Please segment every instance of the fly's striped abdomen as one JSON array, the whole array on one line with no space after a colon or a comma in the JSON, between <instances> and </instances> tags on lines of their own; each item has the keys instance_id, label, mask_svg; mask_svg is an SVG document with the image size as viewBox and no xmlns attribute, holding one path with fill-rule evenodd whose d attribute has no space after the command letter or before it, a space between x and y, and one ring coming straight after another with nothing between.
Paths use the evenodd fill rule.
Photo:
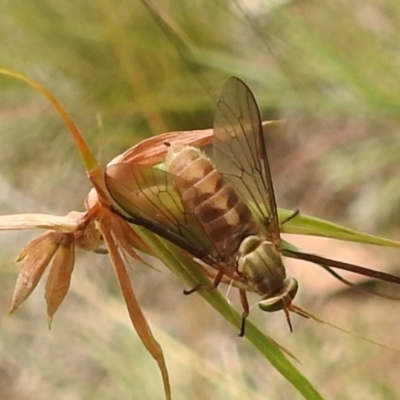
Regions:
<instances>
[{"instance_id":1,"label":"fly's striped abdomen","mask_svg":"<svg viewBox=\"0 0 400 400\"><path fill-rule=\"evenodd\" d=\"M225 182L222 176L214 167L209 159L198 149L193 147L173 145L169 148L166 160L167 171L176 177L175 184L183 205L186 210L194 214L202 226L218 253L227 256L231 255L236 252L244 238L254 233L255 227L250 210L247 206L238 196L233 188Z\"/></svg>"}]
</instances>

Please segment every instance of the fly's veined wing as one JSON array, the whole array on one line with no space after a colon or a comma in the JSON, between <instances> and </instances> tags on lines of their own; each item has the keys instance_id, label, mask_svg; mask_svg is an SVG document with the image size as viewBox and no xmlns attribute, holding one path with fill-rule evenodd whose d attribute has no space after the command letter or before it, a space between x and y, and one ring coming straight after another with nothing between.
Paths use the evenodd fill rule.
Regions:
<instances>
[{"instance_id":1,"label":"fly's veined wing","mask_svg":"<svg viewBox=\"0 0 400 400\"><path fill-rule=\"evenodd\" d=\"M231 77L226 84L218 102L214 122L213 155L212 159L218 169L247 203L252 211L254 217L262 223L267 235L275 244L280 245L280 237L276 201L274 195L271 175L269 167L261 118L258 106L252 93L245 83L235 77Z\"/></svg>"},{"instance_id":2,"label":"fly's veined wing","mask_svg":"<svg viewBox=\"0 0 400 400\"><path fill-rule=\"evenodd\" d=\"M176 244L196 257L206 260L209 254L213 251L212 244L201 225L193 214L184 209L179 196L174 187L174 180L178 178L161 169L145 167L127 163L119 163L107 168L105 177L106 185L112 198L123 211L122 215L130 222L142 226L156 234Z\"/></svg>"}]
</instances>

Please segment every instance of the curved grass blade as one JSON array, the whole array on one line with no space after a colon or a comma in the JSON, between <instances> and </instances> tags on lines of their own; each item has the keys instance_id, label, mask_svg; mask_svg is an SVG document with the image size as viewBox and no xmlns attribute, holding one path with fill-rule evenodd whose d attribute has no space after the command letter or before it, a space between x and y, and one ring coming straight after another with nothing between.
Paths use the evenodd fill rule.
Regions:
<instances>
[{"instance_id":1,"label":"curved grass blade","mask_svg":"<svg viewBox=\"0 0 400 400\"><path fill-rule=\"evenodd\" d=\"M322 400L321 396L313 386L289 360L285 354L285 350L271 338L263 333L248 320L246 328L245 336L272 365L283 376L292 384L305 399L314 400ZM200 282L209 285L209 281L205 276L198 265L186 254L182 250L144 229L139 228L135 226L134 228L151 247L155 256L161 260L171 271L185 281L188 286L192 287ZM200 290L198 293L216 310L237 329L241 326L241 315L229 305L219 291L215 290Z\"/></svg>"},{"instance_id":2,"label":"curved grass blade","mask_svg":"<svg viewBox=\"0 0 400 400\"><path fill-rule=\"evenodd\" d=\"M26 83L44 95L48 99L59 114L68 128L75 141L86 170L89 173L97 169L101 169L97 161L80 132L62 105L48 89L38 82L18 72L5 68L0 68L0 74L9 76Z\"/></svg>"},{"instance_id":3,"label":"curved grass blade","mask_svg":"<svg viewBox=\"0 0 400 400\"><path fill-rule=\"evenodd\" d=\"M172 400L171 391L168 373L163 353L159 344L155 339L137 301L133 291L123 262L113 239L110 227L105 225L104 221L101 221L100 226L102 234L106 242L116 276L120 285L132 323L142 342L146 348L156 361L161 372L164 388L165 396L167 400ZM87 174L98 194L106 202L109 197L104 181L104 171L100 166L80 132L61 104L46 87L26 76L20 73L4 68L0 68L0 75L5 75L10 76L26 83L44 95L51 103L63 119L73 137L82 160ZM42 215L35 219L30 222L36 223L38 219L42 219ZM95 214L99 210L93 209L88 212ZM48 222L54 224L54 219Z\"/></svg>"}]
</instances>

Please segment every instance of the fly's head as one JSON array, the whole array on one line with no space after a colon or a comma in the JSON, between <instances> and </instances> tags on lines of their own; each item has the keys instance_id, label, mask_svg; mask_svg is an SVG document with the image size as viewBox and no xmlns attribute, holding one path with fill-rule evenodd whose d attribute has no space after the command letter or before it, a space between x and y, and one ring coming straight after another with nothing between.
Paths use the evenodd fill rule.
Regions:
<instances>
[{"instance_id":1,"label":"fly's head","mask_svg":"<svg viewBox=\"0 0 400 400\"><path fill-rule=\"evenodd\" d=\"M258 304L260 309L267 312L273 312L282 310L286 308L289 308L298 291L298 283L296 279L291 277L289 277L284 280L282 288L280 292L272 296L266 296L261 299Z\"/></svg>"},{"instance_id":2,"label":"fly's head","mask_svg":"<svg viewBox=\"0 0 400 400\"><path fill-rule=\"evenodd\" d=\"M290 331L293 331L292 326L289 314L292 302L296 295L298 291L298 284L297 280L291 277L287 277L283 282L282 290L276 294L272 296L268 295L263 297L258 304L260 309L267 312L273 312L283 310L286 316Z\"/></svg>"}]
</instances>

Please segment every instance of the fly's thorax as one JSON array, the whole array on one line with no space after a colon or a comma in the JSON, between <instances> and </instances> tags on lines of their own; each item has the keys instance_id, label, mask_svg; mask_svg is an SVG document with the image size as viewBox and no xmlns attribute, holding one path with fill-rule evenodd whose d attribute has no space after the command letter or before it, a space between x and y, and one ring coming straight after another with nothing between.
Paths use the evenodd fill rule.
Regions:
<instances>
[{"instance_id":1,"label":"fly's thorax","mask_svg":"<svg viewBox=\"0 0 400 400\"><path fill-rule=\"evenodd\" d=\"M241 244L238 251L238 273L242 275L243 280L253 287L254 290L261 295L272 295L281 291L286 274L281 255L280 253L272 243L257 235L253 235L244 239Z\"/></svg>"},{"instance_id":2,"label":"fly's thorax","mask_svg":"<svg viewBox=\"0 0 400 400\"><path fill-rule=\"evenodd\" d=\"M166 160L167 170L175 176L175 185L185 209L195 215L211 241L214 248L225 258L236 252L243 238L253 233L256 229L250 209L238 195L234 189L215 168L212 162L201 150L191 146L173 145L169 148Z\"/></svg>"}]
</instances>

